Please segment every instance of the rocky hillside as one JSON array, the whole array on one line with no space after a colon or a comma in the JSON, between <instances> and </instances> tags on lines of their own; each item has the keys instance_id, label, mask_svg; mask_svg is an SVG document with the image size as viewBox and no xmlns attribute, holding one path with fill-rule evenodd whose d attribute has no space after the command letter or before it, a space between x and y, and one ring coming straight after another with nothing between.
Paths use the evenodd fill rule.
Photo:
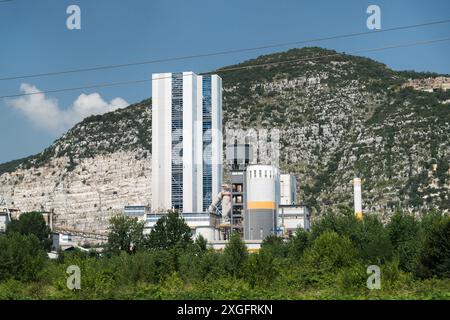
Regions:
<instances>
[{"instance_id":1,"label":"rocky hillside","mask_svg":"<svg viewBox=\"0 0 450 320\"><path fill-rule=\"evenodd\" d=\"M341 204L352 204L352 178L359 175L363 180L365 210L388 216L398 204L416 213L433 208L449 211L450 157L450 91L424 92L405 86L410 80L434 77L439 75L410 72L396 72L377 62L366 58L344 55L329 57L335 52L317 48L303 48L259 57L238 65L247 69L226 71L234 65L216 71L223 77L224 95L224 116L227 127L254 128L277 128L281 130L281 168L296 175L298 180L298 192L301 202L309 204L317 215ZM125 204L150 204L151 190L151 122L150 99L121 110L85 119L39 155L0 165L0 193L21 210L55 210L60 224L89 228L102 227L111 214L120 211ZM284 64L271 64L261 68L256 65L286 60L298 61Z\"/></svg>"}]
</instances>

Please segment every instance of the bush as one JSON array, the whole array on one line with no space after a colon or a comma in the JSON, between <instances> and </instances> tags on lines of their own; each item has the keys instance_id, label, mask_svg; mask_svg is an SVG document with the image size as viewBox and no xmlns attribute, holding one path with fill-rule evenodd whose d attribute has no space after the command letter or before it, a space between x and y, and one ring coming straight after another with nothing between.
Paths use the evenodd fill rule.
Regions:
<instances>
[{"instance_id":1,"label":"bush","mask_svg":"<svg viewBox=\"0 0 450 320\"><path fill-rule=\"evenodd\" d=\"M112 267L108 258L103 259L82 257L79 255L66 255L64 264L61 264L55 280L55 286L58 291L57 294L57 298L68 299L101 299L112 298L114 294L115 283L114 278L117 274ZM67 280L69 275L66 272L67 268L72 265L78 266L80 270L81 290L70 290L67 286ZM124 273L124 270L119 271Z\"/></svg>"},{"instance_id":2,"label":"bush","mask_svg":"<svg viewBox=\"0 0 450 320\"><path fill-rule=\"evenodd\" d=\"M29 212L21 214L18 220L13 220L8 224L6 232L9 233L19 233L23 235L35 235L38 239L42 246L45 250L49 250L52 244L51 231L49 227L47 226L42 214L38 212Z\"/></svg>"},{"instance_id":3,"label":"bush","mask_svg":"<svg viewBox=\"0 0 450 320\"><path fill-rule=\"evenodd\" d=\"M359 252L360 257L368 264L382 264L390 260L393 255L393 247L387 230L376 215L366 215L361 223L362 227L359 238L355 244Z\"/></svg>"},{"instance_id":4,"label":"bush","mask_svg":"<svg viewBox=\"0 0 450 320\"><path fill-rule=\"evenodd\" d=\"M135 252L144 246L144 237L143 233L144 227L144 223L137 220L137 218L133 218L125 216L118 216L111 217L110 222L110 231L108 235L107 250L108 254L120 254L121 251L123 251L130 254Z\"/></svg>"},{"instance_id":5,"label":"bush","mask_svg":"<svg viewBox=\"0 0 450 320\"><path fill-rule=\"evenodd\" d=\"M40 273L44 266L46 258L46 254L42 247L40 242L35 235L24 235L17 233L10 233L5 236L0 236L0 281L5 279L12 278L26 282L37 280Z\"/></svg>"},{"instance_id":6,"label":"bush","mask_svg":"<svg viewBox=\"0 0 450 320\"><path fill-rule=\"evenodd\" d=\"M371 215L366 215L363 220L357 220L352 211L345 207L341 207L341 214L329 213L325 214L319 222L313 225L312 229L311 238L314 239L328 231L336 232L338 235L348 237L352 242L358 251L358 254L361 259L370 264L379 264L383 263L391 258L393 254L393 247L388 232L377 216Z\"/></svg>"},{"instance_id":7,"label":"bush","mask_svg":"<svg viewBox=\"0 0 450 320\"><path fill-rule=\"evenodd\" d=\"M293 237L290 240L288 244L288 249L289 255L292 259L296 260L300 259L300 258L305 250L309 245L310 241L310 233L301 228L298 228L295 233Z\"/></svg>"},{"instance_id":8,"label":"bush","mask_svg":"<svg viewBox=\"0 0 450 320\"><path fill-rule=\"evenodd\" d=\"M274 258L272 254L264 251L260 251L259 253L255 253L250 255L245 264L244 268L246 273L245 278L253 288L256 286L270 286L278 275L278 271L274 262Z\"/></svg>"},{"instance_id":9,"label":"bush","mask_svg":"<svg viewBox=\"0 0 450 320\"><path fill-rule=\"evenodd\" d=\"M109 262L116 282L119 285L134 285L140 282L144 282L153 284L157 284L170 274L176 271L174 263L174 258L172 253L168 251L142 251L132 255L128 255L124 253L118 256L112 257Z\"/></svg>"},{"instance_id":10,"label":"bush","mask_svg":"<svg viewBox=\"0 0 450 320\"><path fill-rule=\"evenodd\" d=\"M404 213L400 210L397 210L392 217L387 227L388 233L396 255L398 256L399 261L399 265L401 269L409 272L414 270L417 262L420 246L420 227L419 223L414 216Z\"/></svg>"},{"instance_id":11,"label":"bush","mask_svg":"<svg viewBox=\"0 0 450 320\"><path fill-rule=\"evenodd\" d=\"M321 283L334 283L336 280L336 275L339 270L350 266L355 263L357 256L357 252L349 238L340 236L336 233L327 231L320 235L314 242L311 248L308 248L304 253L301 264L301 282L308 284Z\"/></svg>"},{"instance_id":12,"label":"bush","mask_svg":"<svg viewBox=\"0 0 450 320\"><path fill-rule=\"evenodd\" d=\"M148 238L148 242L147 246L154 249L167 249L177 247L186 247L187 245L192 243L191 234L191 230L184 220L179 217L178 213L174 211L170 211L168 214L160 218L155 225Z\"/></svg>"},{"instance_id":13,"label":"bush","mask_svg":"<svg viewBox=\"0 0 450 320\"><path fill-rule=\"evenodd\" d=\"M24 291L25 291L25 285L21 282L17 280L11 279L8 280L2 283L0 283L0 300L22 300L27 298L27 297Z\"/></svg>"},{"instance_id":14,"label":"bush","mask_svg":"<svg viewBox=\"0 0 450 320\"><path fill-rule=\"evenodd\" d=\"M450 218L446 217L435 221L429 230L426 234L423 246L420 253L418 266L416 272L417 275L421 277L432 277L434 276L442 278L450 278Z\"/></svg>"},{"instance_id":15,"label":"bush","mask_svg":"<svg viewBox=\"0 0 450 320\"><path fill-rule=\"evenodd\" d=\"M261 252L268 253L274 257L279 258L285 258L288 254L288 245L284 242L283 238L274 235L270 235L265 238L261 246Z\"/></svg>"},{"instance_id":16,"label":"bush","mask_svg":"<svg viewBox=\"0 0 450 320\"><path fill-rule=\"evenodd\" d=\"M246 246L237 233L231 235L229 242L226 246L223 253L223 265L224 269L229 275L236 276L240 276L244 273L242 273L243 266L246 261L248 257L248 254Z\"/></svg>"},{"instance_id":17,"label":"bush","mask_svg":"<svg viewBox=\"0 0 450 320\"><path fill-rule=\"evenodd\" d=\"M367 280L369 275L366 273L367 267L360 262L343 269L338 273L337 278L337 283L340 289L344 291L344 292L348 292L361 291L367 288Z\"/></svg>"}]
</instances>

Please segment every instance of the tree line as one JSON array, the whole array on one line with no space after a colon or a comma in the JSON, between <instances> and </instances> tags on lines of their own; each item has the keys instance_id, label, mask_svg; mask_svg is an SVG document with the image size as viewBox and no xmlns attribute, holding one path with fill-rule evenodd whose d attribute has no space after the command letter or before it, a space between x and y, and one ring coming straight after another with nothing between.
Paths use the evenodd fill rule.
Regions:
<instances>
[{"instance_id":1,"label":"tree line","mask_svg":"<svg viewBox=\"0 0 450 320\"><path fill-rule=\"evenodd\" d=\"M39 213L26 213L8 225L6 234L0 236L0 298L49 299L216 299L238 299L367 298L448 298L450 291L450 216L433 211L419 218L398 209L386 225L376 215L366 215L362 221L356 219L349 207L341 207L339 213L326 213L313 225L310 232L299 229L288 239L272 236L266 237L259 252L249 252L239 236L234 233L223 251L209 249L205 238L192 239L190 229L175 211L158 220L150 234L143 234L144 224L136 219L124 216L113 217L107 242L101 254L93 250L89 251L59 252L58 259L50 260L45 256L51 245L50 231ZM381 290L369 290L366 285L368 265L378 265L381 269ZM66 268L71 265L79 266L81 271L81 290L68 290Z\"/></svg>"}]
</instances>

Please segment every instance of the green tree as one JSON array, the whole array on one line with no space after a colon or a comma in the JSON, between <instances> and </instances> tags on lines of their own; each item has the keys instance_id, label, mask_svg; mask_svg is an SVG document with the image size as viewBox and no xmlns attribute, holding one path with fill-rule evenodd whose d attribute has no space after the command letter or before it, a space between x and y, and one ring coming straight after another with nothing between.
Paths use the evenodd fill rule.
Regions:
<instances>
[{"instance_id":1,"label":"green tree","mask_svg":"<svg viewBox=\"0 0 450 320\"><path fill-rule=\"evenodd\" d=\"M445 278L450 278L450 217L446 217L435 221L426 235L424 243L420 253L418 266L416 273L421 277L430 277L435 276Z\"/></svg>"},{"instance_id":2,"label":"green tree","mask_svg":"<svg viewBox=\"0 0 450 320\"><path fill-rule=\"evenodd\" d=\"M352 266L357 260L358 252L348 237L340 236L335 232L327 231L322 234L313 242L312 246L305 251L302 258L300 269L301 281L308 284L321 283L326 284L336 280L336 275L340 270Z\"/></svg>"},{"instance_id":3,"label":"green tree","mask_svg":"<svg viewBox=\"0 0 450 320\"><path fill-rule=\"evenodd\" d=\"M390 259L393 254L393 248L388 231L376 215L365 215L363 220L358 220L347 206L341 206L339 213L326 213L319 222L313 224L312 229L311 238L315 239L325 232L335 232L341 236L348 237L356 248L360 257L365 261L371 263L381 263Z\"/></svg>"},{"instance_id":4,"label":"green tree","mask_svg":"<svg viewBox=\"0 0 450 320\"><path fill-rule=\"evenodd\" d=\"M148 247L155 249L166 249L178 247L185 248L187 245L192 243L192 235L191 230L184 220L180 218L176 211L169 211L167 215L165 215L158 220L148 237Z\"/></svg>"},{"instance_id":5,"label":"green tree","mask_svg":"<svg viewBox=\"0 0 450 320\"><path fill-rule=\"evenodd\" d=\"M207 240L201 235L199 235L195 240L195 245L202 251L206 251L207 249Z\"/></svg>"},{"instance_id":6,"label":"green tree","mask_svg":"<svg viewBox=\"0 0 450 320\"><path fill-rule=\"evenodd\" d=\"M114 254L118 254L123 251L129 254L133 253L143 247L145 238L143 234L144 226L144 222L139 222L137 218L128 217L128 216L117 215L110 219L110 231L108 235L107 252Z\"/></svg>"},{"instance_id":7,"label":"green tree","mask_svg":"<svg viewBox=\"0 0 450 320\"><path fill-rule=\"evenodd\" d=\"M278 274L277 266L276 266L273 255L269 252L262 250L257 253L250 254L246 262L244 267L246 273L245 278L250 284L253 288L256 286L267 286L273 283Z\"/></svg>"},{"instance_id":8,"label":"green tree","mask_svg":"<svg viewBox=\"0 0 450 320\"><path fill-rule=\"evenodd\" d=\"M12 220L8 225L6 231L7 234L15 233L19 233L23 235L35 235L38 239L41 245L45 250L49 250L52 244L51 231L49 227L47 226L42 214L38 212L30 212L21 214L18 220Z\"/></svg>"},{"instance_id":9,"label":"green tree","mask_svg":"<svg viewBox=\"0 0 450 320\"><path fill-rule=\"evenodd\" d=\"M23 281L34 281L38 279L39 272L43 269L46 258L46 254L38 238L33 234L27 235L23 235L19 233L8 233L9 234L0 237L0 281L10 278L14 278Z\"/></svg>"},{"instance_id":10,"label":"green tree","mask_svg":"<svg viewBox=\"0 0 450 320\"><path fill-rule=\"evenodd\" d=\"M310 234L302 228L298 228L295 233L293 237L290 240L288 244L289 254L292 259L296 260L300 259L300 258L305 250L309 245L309 242Z\"/></svg>"},{"instance_id":11,"label":"green tree","mask_svg":"<svg viewBox=\"0 0 450 320\"><path fill-rule=\"evenodd\" d=\"M376 215L366 215L363 221L360 222L361 228L359 231L358 241L353 243L358 250L361 258L368 263L373 264L381 264L391 260L393 253L393 246L390 239L388 231Z\"/></svg>"},{"instance_id":12,"label":"green tree","mask_svg":"<svg viewBox=\"0 0 450 320\"><path fill-rule=\"evenodd\" d=\"M334 232L325 232L315 240L311 248L305 251L304 259L306 263L310 263L315 268L327 271L334 271L340 268L351 265L357 257L357 251L348 237L340 236Z\"/></svg>"},{"instance_id":13,"label":"green tree","mask_svg":"<svg viewBox=\"0 0 450 320\"><path fill-rule=\"evenodd\" d=\"M418 220L412 215L405 213L400 209L395 212L387 226L388 233L395 252L399 259L399 265L401 269L409 272L414 270L417 262L420 246L420 226Z\"/></svg>"},{"instance_id":14,"label":"green tree","mask_svg":"<svg viewBox=\"0 0 450 320\"><path fill-rule=\"evenodd\" d=\"M243 275L243 271L242 271L244 264L248 258L248 254L247 249L245 244L237 233L233 233L231 236L229 241L225 247L223 254L223 260L224 270L229 274L233 276L239 276Z\"/></svg>"},{"instance_id":15,"label":"green tree","mask_svg":"<svg viewBox=\"0 0 450 320\"><path fill-rule=\"evenodd\" d=\"M261 252L263 252L268 253L274 257L279 258L285 258L287 255L288 251L288 247L287 245L281 237L274 235L270 235L265 238L262 243L261 248Z\"/></svg>"}]
</instances>

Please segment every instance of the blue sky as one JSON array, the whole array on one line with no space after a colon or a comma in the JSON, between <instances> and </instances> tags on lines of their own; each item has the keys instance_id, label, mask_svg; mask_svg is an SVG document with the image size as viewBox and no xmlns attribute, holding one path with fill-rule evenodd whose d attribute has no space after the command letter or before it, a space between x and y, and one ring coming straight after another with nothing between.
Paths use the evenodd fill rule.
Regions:
<instances>
[{"instance_id":1,"label":"blue sky","mask_svg":"<svg viewBox=\"0 0 450 320\"><path fill-rule=\"evenodd\" d=\"M450 0L425 1L377 0L314 1L298 0L285 1L265 0L89 0L14 0L0 4L0 78L12 76L94 66L156 59L235 49L349 33L366 31L367 7L373 3L381 7L382 28L414 24L450 18ZM86 112L94 111L100 113L119 106L140 101L151 96L150 83L130 85L47 94L43 101L0 99L0 163L39 152L49 145ZM174 62L39 78L0 81L0 96L21 93L21 90L46 90L102 83L151 78L151 73L190 70L201 72L236 63L259 55L287 49L274 49ZM450 74L450 42L371 53L366 56L382 62L397 70L431 71ZM424 28L377 34L350 39L326 41L315 45L346 52L354 50L447 37L450 37L450 23ZM66 9L71 3L81 7L81 30L67 30L66 25ZM40 107L46 107L47 112L41 112Z\"/></svg>"}]
</instances>

